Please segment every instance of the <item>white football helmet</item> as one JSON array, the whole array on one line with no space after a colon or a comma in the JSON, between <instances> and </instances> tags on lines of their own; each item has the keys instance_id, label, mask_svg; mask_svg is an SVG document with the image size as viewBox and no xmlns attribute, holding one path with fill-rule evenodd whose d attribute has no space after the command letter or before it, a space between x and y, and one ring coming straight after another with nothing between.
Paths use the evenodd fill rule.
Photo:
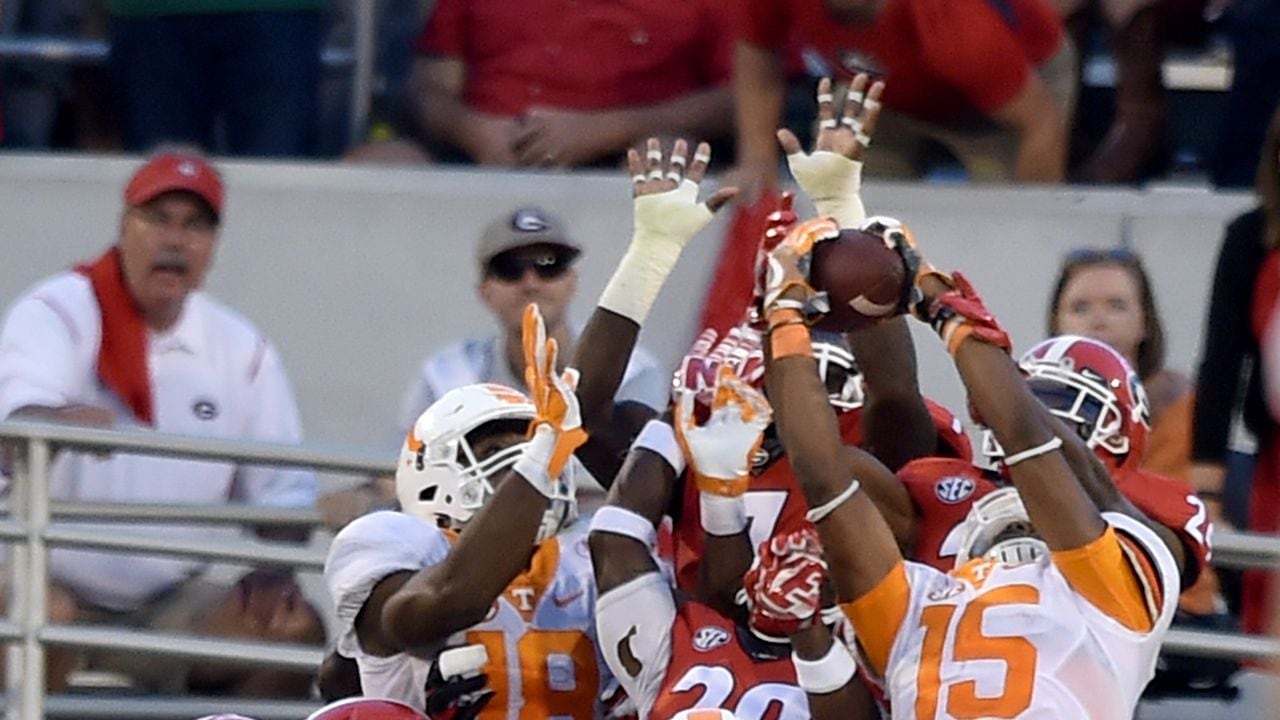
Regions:
<instances>
[{"instance_id":1,"label":"white football helmet","mask_svg":"<svg viewBox=\"0 0 1280 720\"><path fill-rule=\"evenodd\" d=\"M1029 516L1015 487L1003 487L974 502L966 518L953 532L959 532L961 539L956 556L955 567L961 567L973 558L982 557L1010 564L1019 564L1031 562L1048 553L1048 548L1044 541L1034 535ZM1007 531L1019 531L1013 536L999 539Z\"/></svg>"},{"instance_id":2,"label":"white football helmet","mask_svg":"<svg viewBox=\"0 0 1280 720\"><path fill-rule=\"evenodd\" d=\"M468 435L486 424L503 421L512 422L512 428L522 433L536 413L534 405L522 392L502 385L488 383L464 386L447 392L418 417L403 446L396 472L396 487L401 510L440 525L457 528L469 521L494 492L490 480L509 469L518 459L527 442L515 443L481 460L476 457ZM569 462L564 471L564 495L553 499L540 527L536 542L545 541L576 516L574 462Z\"/></svg>"}]
</instances>

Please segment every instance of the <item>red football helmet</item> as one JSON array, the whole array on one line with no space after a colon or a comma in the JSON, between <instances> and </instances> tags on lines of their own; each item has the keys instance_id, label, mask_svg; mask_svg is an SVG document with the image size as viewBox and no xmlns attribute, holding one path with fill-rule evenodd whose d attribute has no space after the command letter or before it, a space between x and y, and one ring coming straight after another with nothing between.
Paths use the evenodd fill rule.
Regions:
<instances>
[{"instance_id":1,"label":"red football helmet","mask_svg":"<svg viewBox=\"0 0 1280 720\"><path fill-rule=\"evenodd\" d=\"M1058 417L1077 429L1088 446L1113 470L1136 468L1143 457L1150 428L1149 405L1145 391L1137 374L1123 356L1105 343L1080 336L1065 335L1044 340L1023 355L1019 363L1037 397ZM984 440L984 452L996 459L1004 452L992 453L989 449L999 450L988 432Z\"/></svg>"},{"instance_id":2,"label":"red football helmet","mask_svg":"<svg viewBox=\"0 0 1280 720\"><path fill-rule=\"evenodd\" d=\"M426 715L410 706L394 700L354 697L337 701L322 708L308 716L307 720L428 720Z\"/></svg>"}]
</instances>

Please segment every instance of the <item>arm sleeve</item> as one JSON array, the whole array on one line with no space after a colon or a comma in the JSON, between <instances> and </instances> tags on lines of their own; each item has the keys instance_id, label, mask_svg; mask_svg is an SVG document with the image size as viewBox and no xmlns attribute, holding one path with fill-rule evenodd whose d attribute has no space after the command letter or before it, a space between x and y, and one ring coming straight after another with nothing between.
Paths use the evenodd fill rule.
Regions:
<instances>
[{"instance_id":1,"label":"arm sleeve","mask_svg":"<svg viewBox=\"0 0 1280 720\"><path fill-rule=\"evenodd\" d=\"M0 419L7 417L14 411L25 406L61 407L72 402L79 373L77 359L82 353L78 343L85 341L85 331L76 326L70 313L54 299L35 294L20 300L10 310L0 331Z\"/></svg>"},{"instance_id":2,"label":"arm sleeve","mask_svg":"<svg viewBox=\"0 0 1280 720\"><path fill-rule=\"evenodd\" d=\"M418 55L432 57L445 57L466 58L466 46L467 0L438 0L415 43L415 50Z\"/></svg>"},{"instance_id":3,"label":"arm sleeve","mask_svg":"<svg viewBox=\"0 0 1280 720\"><path fill-rule=\"evenodd\" d=\"M323 573L338 622L337 648L345 657L357 657L358 649L355 627L356 619L377 583L391 574L402 571L416 571L441 563L449 553L450 545L443 532L421 520L398 512L382 511L360 517L348 524L331 542Z\"/></svg>"},{"instance_id":4,"label":"arm sleeve","mask_svg":"<svg viewBox=\"0 0 1280 720\"><path fill-rule=\"evenodd\" d=\"M649 572L607 592L598 598L596 605L597 636L600 650L611 672L639 708L641 717L647 717L656 700L671 660L671 638L677 612L671 588L659 572Z\"/></svg>"},{"instance_id":5,"label":"arm sleeve","mask_svg":"<svg viewBox=\"0 0 1280 720\"><path fill-rule=\"evenodd\" d=\"M1233 414L1239 397L1241 376L1245 359L1256 352L1249 322L1256 273L1263 260L1260 215L1255 211L1237 219L1228 227L1217 261L1203 337L1202 357L1197 376L1192 435L1192 457L1197 460L1219 462L1224 460Z\"/></svg>"},{"instance_id":6,"label":"arm sleeve","mask_svg":"<svg viewBox=\"0 0 1280 720\"><path fill-rule=\"evenodd\" d=\"M251 410L244 436L257 440L280 443L299 443L302 439L301 421L292 388L277 352L263 339L257 358L247 369ZM312 471L302 469L260 466L241 466L237 476L237 496L252 504L282 507L309 507L315 504L317 490L315 477Z\"/></svg>"},{"instance_id":7,"label":"arm sleeve","mask_svg":"<svg viewBox=\"0 0 1280 720\"><path fill-rule=\"evenodd\" d=\"M1180 587L1179 574L1171 551L1154 533L1137 521L1117 513L1103 513L1109 525L1098 539L1080 548L1052 553L1053 562L1076 593L1095 608L1133 632L1147 634L1167 627L1175 610Z\"/></svg>"},{"instance_id":8,"label":"arm sleeve","mask_svg":"<svg viewBox=\"0 0 1280 720\"><path fill-rule=\"evenodd\" d=\"M1000 110L1017 96L1034 72L1023 48L1005 22L985 0L945 0L937 3L917 3L916 18L923 44L926 64L978 109L989 114Z\"/></svg>"},{"instance_id":9,"label":"arm sleeve","mask_svg":"<svg viewBox=\"0 0 1280 720\"><path fill-rule=\"evenodd\" d=\"M905 561L900 563L873 589L854 601L842 604L841 608L852 623L863 657L877 676L885 677L895 642L910 609L911 587Z\"/></svg>"}]
</instances>

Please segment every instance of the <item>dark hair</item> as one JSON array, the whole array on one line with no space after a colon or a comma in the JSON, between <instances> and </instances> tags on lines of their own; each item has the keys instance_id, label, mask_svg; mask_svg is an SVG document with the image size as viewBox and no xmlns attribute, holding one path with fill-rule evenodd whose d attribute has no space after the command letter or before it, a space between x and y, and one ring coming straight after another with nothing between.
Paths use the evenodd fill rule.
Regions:
<instances>
[{"instance_id":1,"label":"dark hair","mask_svg":"<svg viewBox=\"0 0 1280 720\"><path fill-rule=\"evenodd\" d=\"M1144 317L1144 335L1137 348L1136 369L1140 378L1145 382L1163 367L1165 352L1165 335L1156 305L1148 275L1138 255L1125 247L1108 248L1082 248L1071 251L1065 256L1050 298L1046 326L1051 337L1060 334L1058 318L1062 296L1066 286L1076 272L1082 269L1105 265L1114 265L1126 270L1137 286Z\"/></svg>"},{"instance_id":2,"label":"dark hair","mask_svg":"<svg viewBox=\"0 0 1280 720\"><path fill-rule=\"evenodd\" d=\"M1264 235L1264 245L1271 250L1280 246L1280 156L1280 105L1272 117L1264 140L1255 183L1256 191L1261 201L1265 220Z\"/></svg>"}]
</instances>

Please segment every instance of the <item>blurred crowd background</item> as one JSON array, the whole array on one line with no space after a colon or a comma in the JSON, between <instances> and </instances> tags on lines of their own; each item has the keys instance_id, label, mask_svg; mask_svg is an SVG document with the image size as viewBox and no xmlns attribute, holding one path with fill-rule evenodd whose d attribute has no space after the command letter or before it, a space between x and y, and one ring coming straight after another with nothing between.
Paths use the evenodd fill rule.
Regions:
<instances>
[{"instance_id":1,"label":"blurred crowd background","mask_svg":"<svg viewBox=\"0 0 1280 720\"><path fill-rule=\"evenodd\" d=\"M519 383L519 313L527 300L539 301L552 333L571 345L593 296L617 256L629 219L622 157L646 137L694 137L712 142L714 182L740 185L745 193L714 229L725 241L696 251L648 351L636 352L619 397L662 406L672 365L697 327L732 322L759 236L757 229L786 173L773 131L784 125L809 142L817 78L867 72L885 80L884 111L867 158L866 175L917 184L868 187L869 208L925 208L916 229L965 229L939 241L942 259L989 276L993 307L1008 308L1021 343L1063 331L1095 336L1115 346L1137 367L1151 396L1154 424L1148 467L1194 484L1221 530L1276 531L1280 495L1280 369L1280 318L1275 301L1280 284L1280 0L228 0L5 0L0 3L0 151L0 178L13 193L0 207L30 209L0 219L6 234L48 238L11 256L42 265L0 268L0 301L16 304L19 290L66 260L91 257L112 230L100 221L121 212L119 244L155 233L232 236L210 288L269 330L298 385L312 435L397 443L416 414L450 388L476 381ZM191 153L149 173L173 183L201 153L220 160L234 208L221 225L222 188L165 186L191 195L181 217L155 204L161 194L126 193L122 214L117 183L138 164L105 159L98 170L57 168L44 153L143 154L175 144ZM348 168L353 164L409 169L474 166L559 173L516 184L510 174L473 193L450 177L327 175L320 169L306 192L286 192L303 172L281 179L237 161L269 158ZM1049 212L1029 219L1028 208L1055 208L1054 199L1036 196L1009 222L998 205L1017 195L953 195L930 207L929 188L964 183L1087 183L1093 218L1074 225ZM1222 592L1197 614L1209 629L1266 630L1269 606L1237 572L1222 573ZM362 479L335 492L302 493L329 529L396 501L388 478ZM1184 659L1152 693L1232 698L1236 663ZM1136 207L1134 187L1189 186L1213 196L1180 214L1177 196L1158 196L1133 235L1128 218L1111 234L1108 201ZM434 324L422 336L468 335L427 349L409 332L391 338L377 317L418 318L426 307ZM350 256L298 259L299 238L319 229ZM393 428L331 416L390 418L409 357L417 361ZM617 184L598 190L564 180L575 171L612 171ZM299 627L274 639L313 641L320 616L299 612ZM297 408L287 384L277 406L289 409L289 432L263 439L298 441ZM360 392L327 365L358 354ZM228 615L225 634L262 637L260 629ZM41 197L99 198L69 213ZM293 585L257 576L244 594ZM438 228L475 230L462 237L421 237ZM360 291L315 294L314 288L341 289L358 274ZM68 605L66 621L84 620L85 608ZM292 678L294 695L309 694L305 679ZM492 196L509 194L511 207L493 207ZM497 332L475 331L487 319Z\"/></svg>"}]
</instances>

